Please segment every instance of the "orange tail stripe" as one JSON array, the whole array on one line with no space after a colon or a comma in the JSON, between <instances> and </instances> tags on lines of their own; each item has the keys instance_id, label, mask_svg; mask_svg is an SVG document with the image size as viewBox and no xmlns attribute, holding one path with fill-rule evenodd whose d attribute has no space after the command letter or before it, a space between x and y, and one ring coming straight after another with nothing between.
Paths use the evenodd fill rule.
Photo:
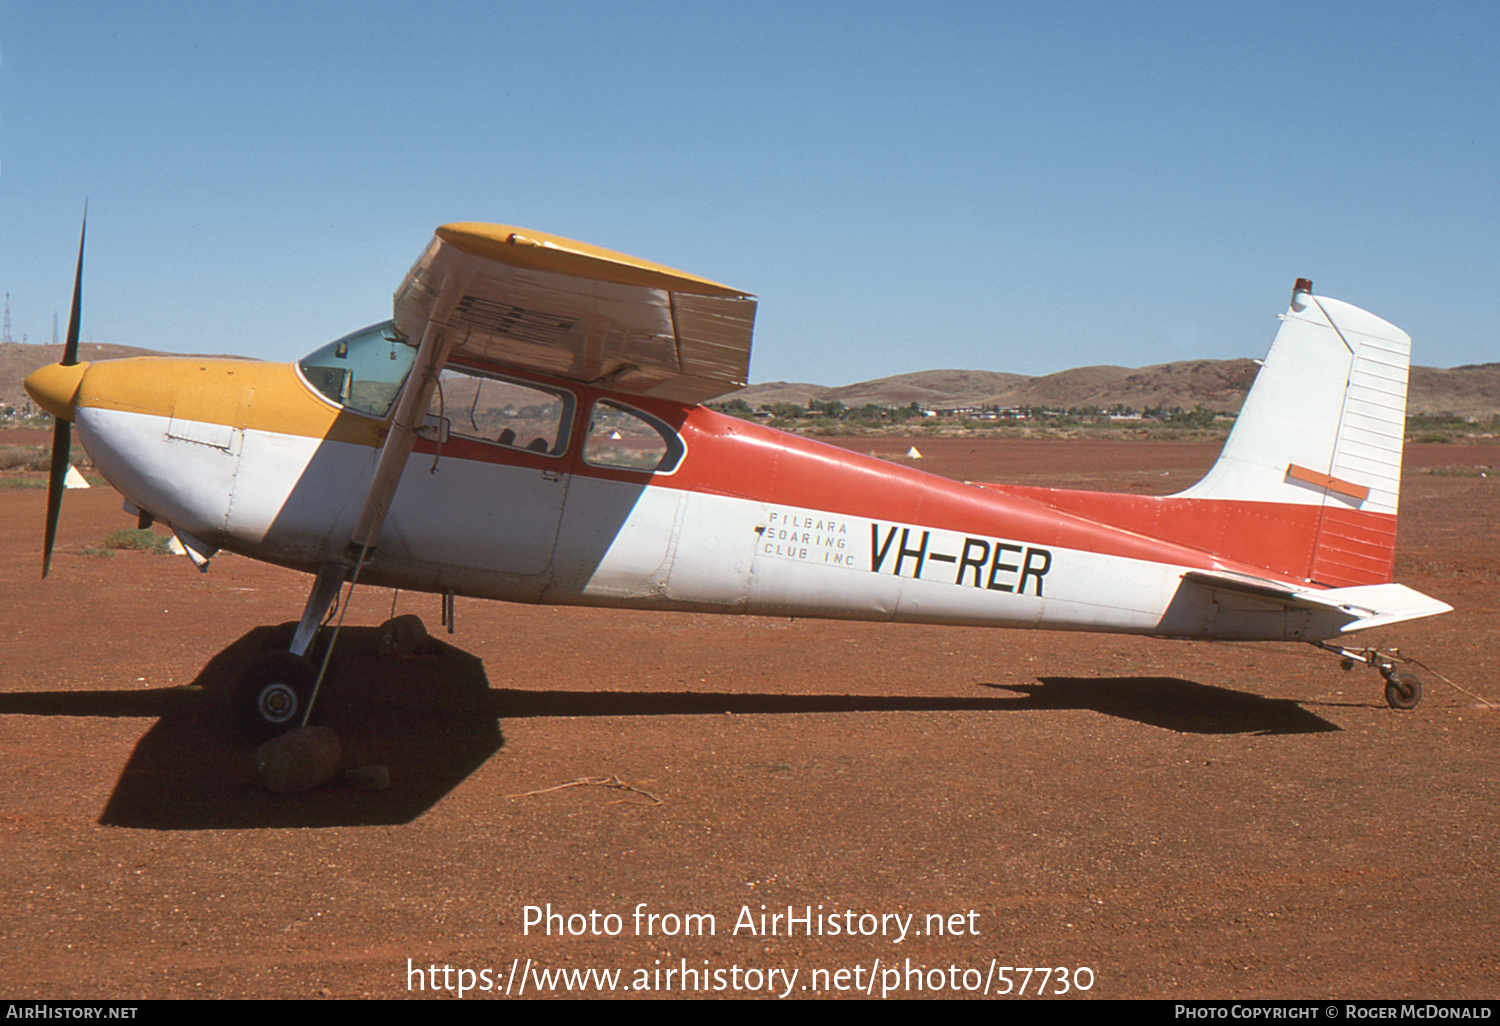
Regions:
<instances>
[{"instance_id":1,"label":"orange tail stripe","mask_svg":"<svg viewBox=\"0 0 1500 1026\"><path fill-rule=\"evenodd\" d=\"M1344 495L1362 502L1368 498L1369 488L1293 464L1289 464L1286 473L1288 477L1331 490L1338 494Z\"/></svg>"}]
</instances>

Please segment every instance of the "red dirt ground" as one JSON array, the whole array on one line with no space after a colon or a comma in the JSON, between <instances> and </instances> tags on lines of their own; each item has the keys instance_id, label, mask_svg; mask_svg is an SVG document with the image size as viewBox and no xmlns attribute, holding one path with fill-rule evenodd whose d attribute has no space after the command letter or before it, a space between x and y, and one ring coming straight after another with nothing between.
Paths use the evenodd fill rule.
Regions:
<instances>
[{"instance_id":1,"label":"red dirt ground","mask_svg":"<svg viewBox=\"0 0 1500 1026\"><path fill-rule=\"evenodd\" d=\"M393 609L392 593L369 588L354 597L324 711L357 757L391 766L394 788L373 794L336 784L303 796L275 797L256 788L247 747L228 726L223 691L236 666L302 608L306 577L227 555L201 576L185 560L130 552L82 555L129 521L112 491L69 492L51 579L37 581L44 491L0 490L3 667L0 671L0 994L7 998L421 996L473 969L474 1001L502 994L513 967L624 970L620 991L670 968L708 972L700 993L733 993L768 970L796 971L794 996L900 980L912 995L918 967L942 970L942 995L965 992L999 965L1061 967L1098 997L1491 997L1500 992L1500 787L1496 781L1500 715L1424 671L1425 701L1409 714L1387 709L1377 675L1301 646L1188 644L1106 636L539 608L459 600L454 649L434 658L377 662L371 629ZM1408 446L1396 577L1457 607L1444 617L1383 630L1376 637L1494 701L1500 628L1500 447ZM1163 493L1184 487L1213 461L1216 444L1013 442L919 439L924 469L959 477ZM734 928L743 908L758 920L763 911L915 915L913 936L766 936ZM526 905L621 918L619 936L527 933ZM713 937L638 933L632 910L716 916ZM403 593L393 606L437 624L437 600ZM849 448L895 455L912 439L849 439ZM573 780L614 777L639 789L565 786Z\"/></svg>"}]
</instances>

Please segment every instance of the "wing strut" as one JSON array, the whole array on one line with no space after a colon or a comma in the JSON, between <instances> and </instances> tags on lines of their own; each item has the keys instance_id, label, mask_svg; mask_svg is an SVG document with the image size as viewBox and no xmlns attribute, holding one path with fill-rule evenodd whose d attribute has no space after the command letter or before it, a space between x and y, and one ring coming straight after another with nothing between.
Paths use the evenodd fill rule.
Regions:
<instances>
[{"instance_id":1,"label":"wing strut","mask_svg":"<svg viewBox=\"0 0 1500 1026\"><path fill-rule=\"evenodd\" d=\"M322 562L289 651L300 658L308 651L318 628L341 590L352 560L351 596L370 551L374 549L436 384L454 345L454 334L444 329L444 322L469 282L467 277L446 277L423 332L412 370L396 402L396 411L376 464L376 468L349 543L346 560L326 560ZM302 716L302 724L306 726L326 672L342 621L342 614L323 656Z\"/></svg>"},{"instance_id":2,"label":"wing strut","mask_svg":"<svg viewBox=\"0 0 1500 1026\"><path fill-rule=\"evenodd\" d=\"M413 368L399 397L390 430L381 451L372 481L349 544L350 555L357 555L362 563L366 551L375 547L382 526L441 371L454 346L454 332L444 330L444 323L467 283L466 279L446 277L437 301L425 326Z\"/></svg>"}]
</instances>

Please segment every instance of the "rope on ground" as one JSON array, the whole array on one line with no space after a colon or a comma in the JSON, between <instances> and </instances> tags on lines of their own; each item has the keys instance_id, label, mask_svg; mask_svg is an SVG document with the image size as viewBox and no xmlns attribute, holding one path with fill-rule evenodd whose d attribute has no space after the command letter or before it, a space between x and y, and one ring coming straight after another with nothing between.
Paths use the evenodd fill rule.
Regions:
<instances>
[{"instance_id":1,"label":"rope on ground","mask_svg":"<svg viewBox=\"0 0 1500 1026\"><path fill-rule=\"evenodd\" d=\"M1443 681L1456 690L1476 700L1488 708L1500 710L1500 706L1464 688L1423 662L1415 658L1407 656L1401 656L1402 660L1420 667Z\"/></svg>"},{"instance_id":2,"label":"rope on ground","mask_svg":"<svg viewBox=\"0 0 1500 1026\"><path fill-rule=\"evenodd\" d=\"M606 804L630 804L645 807L658 807L664 804L664 800L655 794L629 784L622 780L615 774L608 777L584 777L551 787L506 796L512 799L543 794L577 786L598 786L627 791L641 795L652 800L650 805L623 799Z\"/></svg>"}]
</instances>

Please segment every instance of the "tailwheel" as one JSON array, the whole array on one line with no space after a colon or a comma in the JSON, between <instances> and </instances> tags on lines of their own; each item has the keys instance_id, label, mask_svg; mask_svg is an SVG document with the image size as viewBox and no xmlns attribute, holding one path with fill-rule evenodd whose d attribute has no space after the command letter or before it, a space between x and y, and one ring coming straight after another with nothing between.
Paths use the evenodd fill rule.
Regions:
<instances>
[{"instance_id":1,"label":"tailwheel","mask_svg":"<svg viewBox=\"0 0 1500 1026\"><path fill-rule=\"evenodd\" d=\"M316 668L308 661L285 651L261 655L243 671L235 685L234 701L236 717L241 731L249 740L259 743L300 726L312 694L316 678Z\"/></svg>"},{"instance_id":2,"label":"tailwheel","mask_svg":"<svg viewBox=\"0 0 1500 1026\"><path fill-rule=\"evenodd\" d=\"M1385 681L1385 697L1388 704L1394 710L1412 710L1421 702L1422 682L1416 675L1396 670L1398 666L1412 661L1402 656L1398 649L1385 649L1371 648L1355 649L1332 645L1322 641L1312 641L1313 646L1340 656L1340 667L1346 671L1361 663L1377 670Z\"/></svg>"},{"instance_id":3,"label":"tailwheel","mask_svg":"<svg viewBox=\"0 0 1500 1026\"><path fill-rule=\"evenodd\" d=\"M1414 674L1399 672L1390 672L1386 677L1385 699L1391 708L1399 710L1410 710L1416 707L1421 700L1422 686L1420 679Z\"/></svg>"}]
</instances>

